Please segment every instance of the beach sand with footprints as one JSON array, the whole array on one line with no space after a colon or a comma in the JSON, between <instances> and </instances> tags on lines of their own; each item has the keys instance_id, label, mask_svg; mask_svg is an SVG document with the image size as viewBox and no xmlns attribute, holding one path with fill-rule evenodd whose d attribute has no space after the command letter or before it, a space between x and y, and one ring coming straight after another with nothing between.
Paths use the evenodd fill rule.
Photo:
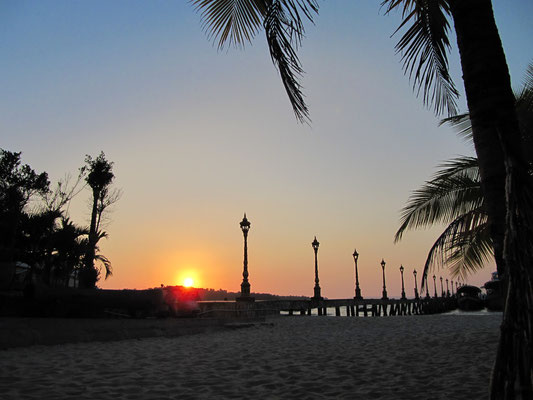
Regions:
<instances>
[{"instance_id":1,"label":"beach sand with footprints","mask_svg":"<svg viewBox=\"0 0 533 400\"><path fill-rule=\"evenodd\" d=\"M2 399L188 399L346 399L487 399L490 374L496 351L501 313L491 314L456 314L363 318L301 316L273 318L252 324L235 324L223 330L173 337L161 337L102 342L92 342L12 348L0 351L0 391Z\"/></svg>"}]
</instances>

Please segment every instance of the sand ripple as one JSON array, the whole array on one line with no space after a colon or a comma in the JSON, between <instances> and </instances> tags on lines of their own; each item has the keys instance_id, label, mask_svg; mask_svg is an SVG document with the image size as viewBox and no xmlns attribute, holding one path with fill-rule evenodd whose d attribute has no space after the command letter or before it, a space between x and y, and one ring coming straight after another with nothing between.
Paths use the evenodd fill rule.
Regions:
<instances>
[{"instance_id":1,"label":"sand ripple","mask_svg":"<svg viewBox=\"0 0 533 400\"><path fill-rule=\"evenodd\" d=\"M172 338L161 338L27 347L0 351L0 391L2 399L215 399L223 398L272 399L487 399L489 376L496 349L501 314L486 315L444 315L378 318L290 317L279 318L246 329Z\"/></svg>"}]
</instances>

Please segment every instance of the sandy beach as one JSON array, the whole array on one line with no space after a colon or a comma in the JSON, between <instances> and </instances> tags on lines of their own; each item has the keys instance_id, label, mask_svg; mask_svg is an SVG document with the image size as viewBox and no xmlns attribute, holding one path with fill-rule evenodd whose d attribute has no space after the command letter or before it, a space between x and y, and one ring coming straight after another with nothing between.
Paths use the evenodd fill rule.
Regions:
<instances>
[{"instance_id":1,"label":"sandy beach","mask_svg":"<svg viewBox=\"0 0 533 400\"><path fill-rule=\"evenodd\" d=\"M252 399L487 399L489 378L497 344L501 314L449 314L422 316L367 318L297 316L272 318L249 327L168 338L164 337L15 348L0 351L0 391L2 399L229 399L237 398Z\"/></svg>"}]
</instances>

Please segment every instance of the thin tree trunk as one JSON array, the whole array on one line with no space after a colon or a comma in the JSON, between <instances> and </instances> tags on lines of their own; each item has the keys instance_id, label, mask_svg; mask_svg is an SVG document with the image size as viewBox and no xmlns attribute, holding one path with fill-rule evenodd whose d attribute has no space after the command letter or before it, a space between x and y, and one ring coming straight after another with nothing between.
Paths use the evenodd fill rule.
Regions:
<instances>
[{"instance_id":1,"label":"thin tree trunk","mask_svg":"<svg viewBox=\"0 0 533 400\"><path fill-rule=\"evenodd\" d=\"M491 226L497 268L508 289L499 345L491 383L491 399L532 399L531 386L532 378L531 359L533 355L531 345L532 336L531 267L533 259L531 232L528 225L520 222L530 218L531 204L516 189L522 189L527 195L529 182L526 165L521 150L521 141L508 69L495 21L490 0L449 0L453 17L461 59L466 95L471 119L474 142L478 158L482 188Z\"/></svg>"},{"instance_id":2,"label":"thin tree trunk","mask_svg":"<svg viewBox=\"0 0 533 400\"><path fill-rule=\"evenodd\" d=\"M87 288L91 288L95 286L96 282L96 275L94 272L94 262L96 249L96 245L98 241L97 232L97 208L100 192L93 189L93 203L91 216L91 220L88 238L88 245L84 261L84 270L81 275L80 286Z\"/></svg>"}]
</instances>

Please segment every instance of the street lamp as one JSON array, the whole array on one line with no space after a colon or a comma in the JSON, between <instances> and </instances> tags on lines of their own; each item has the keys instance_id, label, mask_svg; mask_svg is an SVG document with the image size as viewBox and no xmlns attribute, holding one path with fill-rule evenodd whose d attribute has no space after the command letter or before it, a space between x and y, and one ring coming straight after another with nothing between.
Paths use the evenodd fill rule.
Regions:
<instances>
[{"instance_id":1,"label":"street lamp","mask_svg":"<svg viewBox=\"0 0 533 400\"><path fill-rule=\"evenodd\" d=\"M354 258L355 268L355 276L356 280L355 285L356 283L355 290L355 295L354 299L360 300L364 298L361 295L360 286L359 288L358 271L358 258L359 254L357 253L356 249L354 249L353 258Z\"/></svg>"},{"instance_id":2,"label":"street lamp","mask_svg":"<svg viewBox=\"0 0 533 400\"><path fill-rule=\"evenodd\" d=\"M241 284L241 296L235 299L238 301L254 301L254 298L250 296L250 284L248 280L248 268L247 245L247 238L249 229L251 225L247 218L246 219L246 212L242 221L240 222L240 226L243 233L244 239L244 250L243 273L243 280Z\"/></svg>"},{"instance_id":3,"label":"street lamp","mask_svg":"<svg viewBox=\"0 0 533 400\"><path fill-rule=\"evenodd\" d=\"M437 276L433 275L434 285L434 297L437 298L436 283L436 277Z\"/></svg>"},{"instance_id":4,"label":"street lamp","mask_svg":"<svg viewBox=\"0 0 533 400\"><path fill-rule=\"evenodd\" d=\"M387 300L388 299L387 295L385 279L385 266L386 264L384 260L382 259L381 265L383 274L383 287L382 298L383 300Z\"/></svg>"},{"instance_id":5,"label":"street lamp","mask_svg":"<svg viewBox=\"0 0 533 400\"><path fill-rule=\"evenodd\" d=\"M399 269L400 269L401 275L402 288L401 295L401 299L405 300L406 298L404 287L404 275L403 277L404 268L402 264Z\"/></svg>"},{"instance_id":6,"label":"street lamp","mask_svg":"<svg viewBox=\"0 0 533 400\"><path fill-rule=\"evenodd\" d=\"M450 297L449 282L447 277L446 282L447 289L446 293L446 297Z\"/></svg>"},{"instance_id":7,"label":"street lamp","mask_svg":"<svg viewBox=\"0 0 533 400\"><path fill-rule=\"evenodd\" d=\"M445 297L445 294L443 288L443 279L441 275L440 279L441 293L441 297Z\"/></svg>"},{"instance_id":8,"label":"street lamp","mask_svg":"<svg viewBox=\"0 0 533 400\"><path fill-rule=\"evenodd\" d=\"M417 272L415 268L413 272L414 277L415 289L414 287L415 299L419 299L419 295L417 287Z\"/></svg>"},{"instance_id":9,"label":"street lamp","mask_svg":"<svg viewBox=\"0 0 533 400\"><path fill-rule=\"evenodd\" d=\"M321 300L322 299L321 294L321 290L319 285L318 268L318 260L317 255L319 246L319 242L317 240L316 235L313 241L312 246L314 251L315 259L315 279L314 294L313 299L317 300Z\"/></svg>"}]
</instances>

